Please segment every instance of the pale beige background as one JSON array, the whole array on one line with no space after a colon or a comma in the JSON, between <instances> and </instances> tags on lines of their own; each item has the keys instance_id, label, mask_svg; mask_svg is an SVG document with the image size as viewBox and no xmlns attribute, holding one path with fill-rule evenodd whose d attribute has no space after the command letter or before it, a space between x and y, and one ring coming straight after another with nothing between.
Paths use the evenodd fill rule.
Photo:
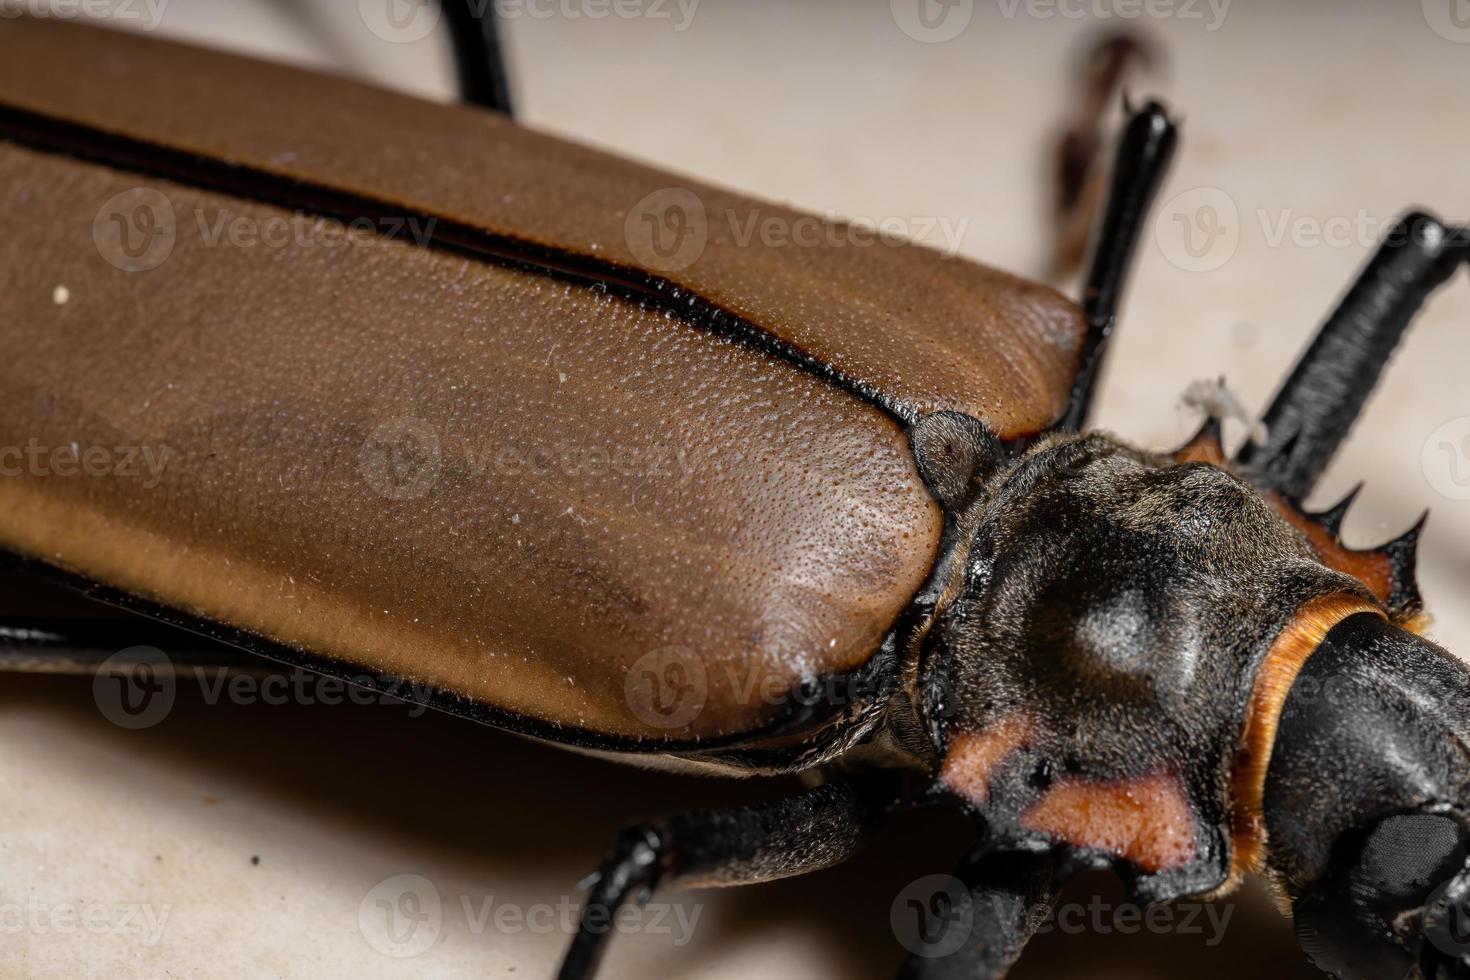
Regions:
<instances>
[{"instance_id":1,"label":"pale beige background","mask_svg":"<svg viewBox=\"0 0 1470 980\"><path fill-rule=\"evenodd\" d=\"M1136 275L1101 403L1100 423L1152 446L1175 444L1197 424L1177 399L1189 381L1225 374L1248 406L1259 406L1369 250L1374 230L1412 202L1470 217L1464 89L1470 42L1445 3L1269 3L1154 2L1155 15L1124 22L1131 0L976 0L969 24L952 40L928 44L901 33L887 3L701 1L688 22L672 0L668 18L568 17L602 8L593 0L555 0L507 25L517 96L527 122L682 171L818 211L963 227L963 253L1030 275L1044 267L1047 150L1067 97L1068 68L1084 40L1101 27L1132 26L1155 37L1168 57L1153 84L1186 117L1183 148ZM764 788L688 781L615 769L447 718L407 718L405 708L212 704L186 686L168 719L148 731L124 732L101 717L86 680L5 677L0 698L0 976L533 977L549 972L566 937L558 930L496 929L493 911L568 898L620 823L692 801L728 800ZM678 899L701 913L691 943L676 949L669 935L622 936L607 964L609 977L888 977L901 955L889 932L889 902L917 874L944 868L959 848L958 828L905 819L853 865L804 880ZM1470 607L1461 596L1470 549L1470 512L1449 467L1470 424L1464 374L1470 346L1470 286L1462 279L1431 305L1322 489L1326 503L1361 478L1369 483L1348 525L1349 542L1366 545L1398 532L1432 505L1422 578L1441 642L1470 651ZM159 32L324 66L446 98L450 76L440 35L394 44L368 31L356 0L167 0ZM1253 905L1236 909L1224 946L1209 948L1201 935L1043 937L1022 977L1302 976L1285 923ZM373 887L401 873L424 877L443 901L438 931L388 943ZM1214 214L1223 233L1196 261L1183 250L1179 220L1206 221ZM141 910L166 918L151 945L125 917ZM382 953L430 939L428 950L404 959ZM116 1L124 14L147 10L144 0Z\"/></svg>"}]
</instances>

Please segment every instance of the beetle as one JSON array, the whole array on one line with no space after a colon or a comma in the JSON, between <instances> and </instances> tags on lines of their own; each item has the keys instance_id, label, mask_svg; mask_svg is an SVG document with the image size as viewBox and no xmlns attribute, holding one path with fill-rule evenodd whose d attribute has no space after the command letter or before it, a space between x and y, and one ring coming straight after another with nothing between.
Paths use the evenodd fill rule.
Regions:
<instances>
[{"instance_id":1,"label":"beetle","mask_svg":"<svg viewBox=\"0 0 1470 980\"><path fill-rule=\"evenodd\" d=\"M1300 505L1333 455L1418 306L1464 262L1467 233L1420 212L1406 215L1325 323L1265 414L1266 439L1227 459L1213 424L1174 453L1144 452L1085 426L1132 250L1176 141L1176 126L1157 102L1133 110L1124 129L1080 307L1047 287L915 247L853 249L740 244L699 212L744 216L770 207L521 129L500 114L418 101L286 69L53 22L0 24L0 165L7 176L4 309L13 355L0 369L0 444L55 447L168 446L161 479L57 480L24 468L0 482L0 542L24 569L137 612L282 661L340 672L355 664L432 687L429 702L504 729L624 761L713 774L814 772L819 784L773 804L680 814L628 829L596 874L561 976L590 977L606 945L608 917L663 885L760 882L841 862L901 803L956 806L974 818L981 842L956 873L973 914L961 936L948 918L904 967L911 977L1003 976L1036 925L1029 911L1082 869L1114 869L1144 903L1220 892L1248 873L1263 873L1290 903L1304 950L1325 972L1351 977L1470 976L1453 928L1469 886L1466 797L1470 673L1416 631L1423 608L1412 574L1418 530L1368 553L1345 549L1336 535L1345 507L1310 514ZM299 215L336 222L364 248L225 248L195 230L220 214L275 228ZM452 441L469 431L512 454L480 467ZM494 61L487 35L461 32L460 50ZM504 83L481 83L481 102L504 101Z\"/></svg>"}]
</instances>

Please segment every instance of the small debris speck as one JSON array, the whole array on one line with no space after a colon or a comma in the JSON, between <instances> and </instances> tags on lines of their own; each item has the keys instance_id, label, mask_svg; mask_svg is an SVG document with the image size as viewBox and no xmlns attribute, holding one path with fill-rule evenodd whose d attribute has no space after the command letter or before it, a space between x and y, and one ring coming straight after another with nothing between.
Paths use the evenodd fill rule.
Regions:
<instances>
[{"instance_id":1,"label":"small debris speck","mask_svg":"<svg viewBox=\"0 0 1470 980\"><path fill-rule=\"evenodd\" d=\"M68 287L64 285L58 285L53 289L52 298L54 304L60 306L66 305L69 301L70 297L70 292Z\"/></svg>"},{"instance_id":2,"label":"small debris speck","mask_svg":"<svg viewBox=\"0 0 1470 980\"><path fill-rule=\"evenodd\" d=\"M252 866L258 866L260 863L260 859L259 855L252 855L250 859Z\"/></svg>"}]
</instances>

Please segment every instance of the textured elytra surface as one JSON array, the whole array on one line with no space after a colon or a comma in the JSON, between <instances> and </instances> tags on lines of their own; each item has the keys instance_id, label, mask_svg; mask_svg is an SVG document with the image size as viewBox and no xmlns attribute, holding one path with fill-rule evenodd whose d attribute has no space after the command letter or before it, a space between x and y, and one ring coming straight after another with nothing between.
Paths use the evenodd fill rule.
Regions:
<instances>
[{"instance_id":1,"label":"textured elytra surface","mask_svg":"<svg viewBox=\"0 0 1470 980\"><path fill-rule=\"evenodd\" d=\"M970 262L909 245L876 243L837 222L820 227L809 217L518 127L491 113L425 102L356 84L200 50L51 22L19 20L0 24L8 56L0 67L0 102L279 175L358 193L415 212L437 215L588 259L646 270L690 290L841 373L904 415L954 409L984 420L1002 438L1038 432L1057 418L1066 402L1084 328L1076 306L1049 288ZM647 251L637 246L647 220L669 219L648 197L673 188L685 203L675 218L699 227L700 248L672 254L668 265L648 270Z\"/></svg>"},{"instance_id":2,"label":"textured elytra surface","mask_svg":"<svg viewBox=\"0 0 1470 980\"><path fill-rule=\"evenodd\" d=\"M830 384L760 352L590 289L384 240L349 245L311 238L238 246L214 231L240 221L259 229L289 213L159 182L177 219L173 251L158 268L128 274L106 261L93 238L93 221L106 200L141 183L136 176L0 143L4 315L13 343L0 371L0 444L167 453L160 473L68 475L44 465L0 482L3 543L161 602L315 652L437 684L535 719L627 736L696 737L747 731L774 711L769 696L812 674L848 671L864 663L929 570L937 543L939 515L914 471L902 431L880 412ZM646 655L672 649L704 671L704 698L694 714L652 717L624 694L629 671Z\"/></svg>"}]
</instances>

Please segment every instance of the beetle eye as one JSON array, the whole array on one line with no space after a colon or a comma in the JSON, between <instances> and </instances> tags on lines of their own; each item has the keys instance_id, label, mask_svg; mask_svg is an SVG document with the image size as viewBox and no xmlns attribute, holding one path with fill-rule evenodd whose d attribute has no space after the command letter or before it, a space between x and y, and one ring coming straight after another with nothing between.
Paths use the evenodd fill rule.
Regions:
<instances>
[{"instance_id":1,"label":"beetle eye","mask_svg":"<svg viewBox=\"0 0 1470 980\"><path fill-rule=\"evenodd\" d=\"M1344 980L1369 980L1407 976L1413 965L1421 960L1420 935L1425 907L1431 904L1443 883L1453 880L1467 860L1466 833L1454 818L1435 814L1406 814L1383 819L1368 834L1345 837L1334 850L1331 869L1296 902L1296 932L1302 948L1319 968ZM1439 950L1454 962L1462 950Z\"/></svg>"},{"instance_id":2,"label":"beetle eye","mask_svg":"<svg viewBox=\"0 0 1470 980\"><path fill-rule=\"evenodd\" d=\"M1381 822L1366 841L1351 884L1355 897L1365 904L1375 900L1393 902L1401 906L1404 900L1420 904L1442 880L1454 874L1465 861L1465 846L1459 825L1449 817L1427 814L1408 814L1389 818Z\"/></svg>"}]
</instances>

